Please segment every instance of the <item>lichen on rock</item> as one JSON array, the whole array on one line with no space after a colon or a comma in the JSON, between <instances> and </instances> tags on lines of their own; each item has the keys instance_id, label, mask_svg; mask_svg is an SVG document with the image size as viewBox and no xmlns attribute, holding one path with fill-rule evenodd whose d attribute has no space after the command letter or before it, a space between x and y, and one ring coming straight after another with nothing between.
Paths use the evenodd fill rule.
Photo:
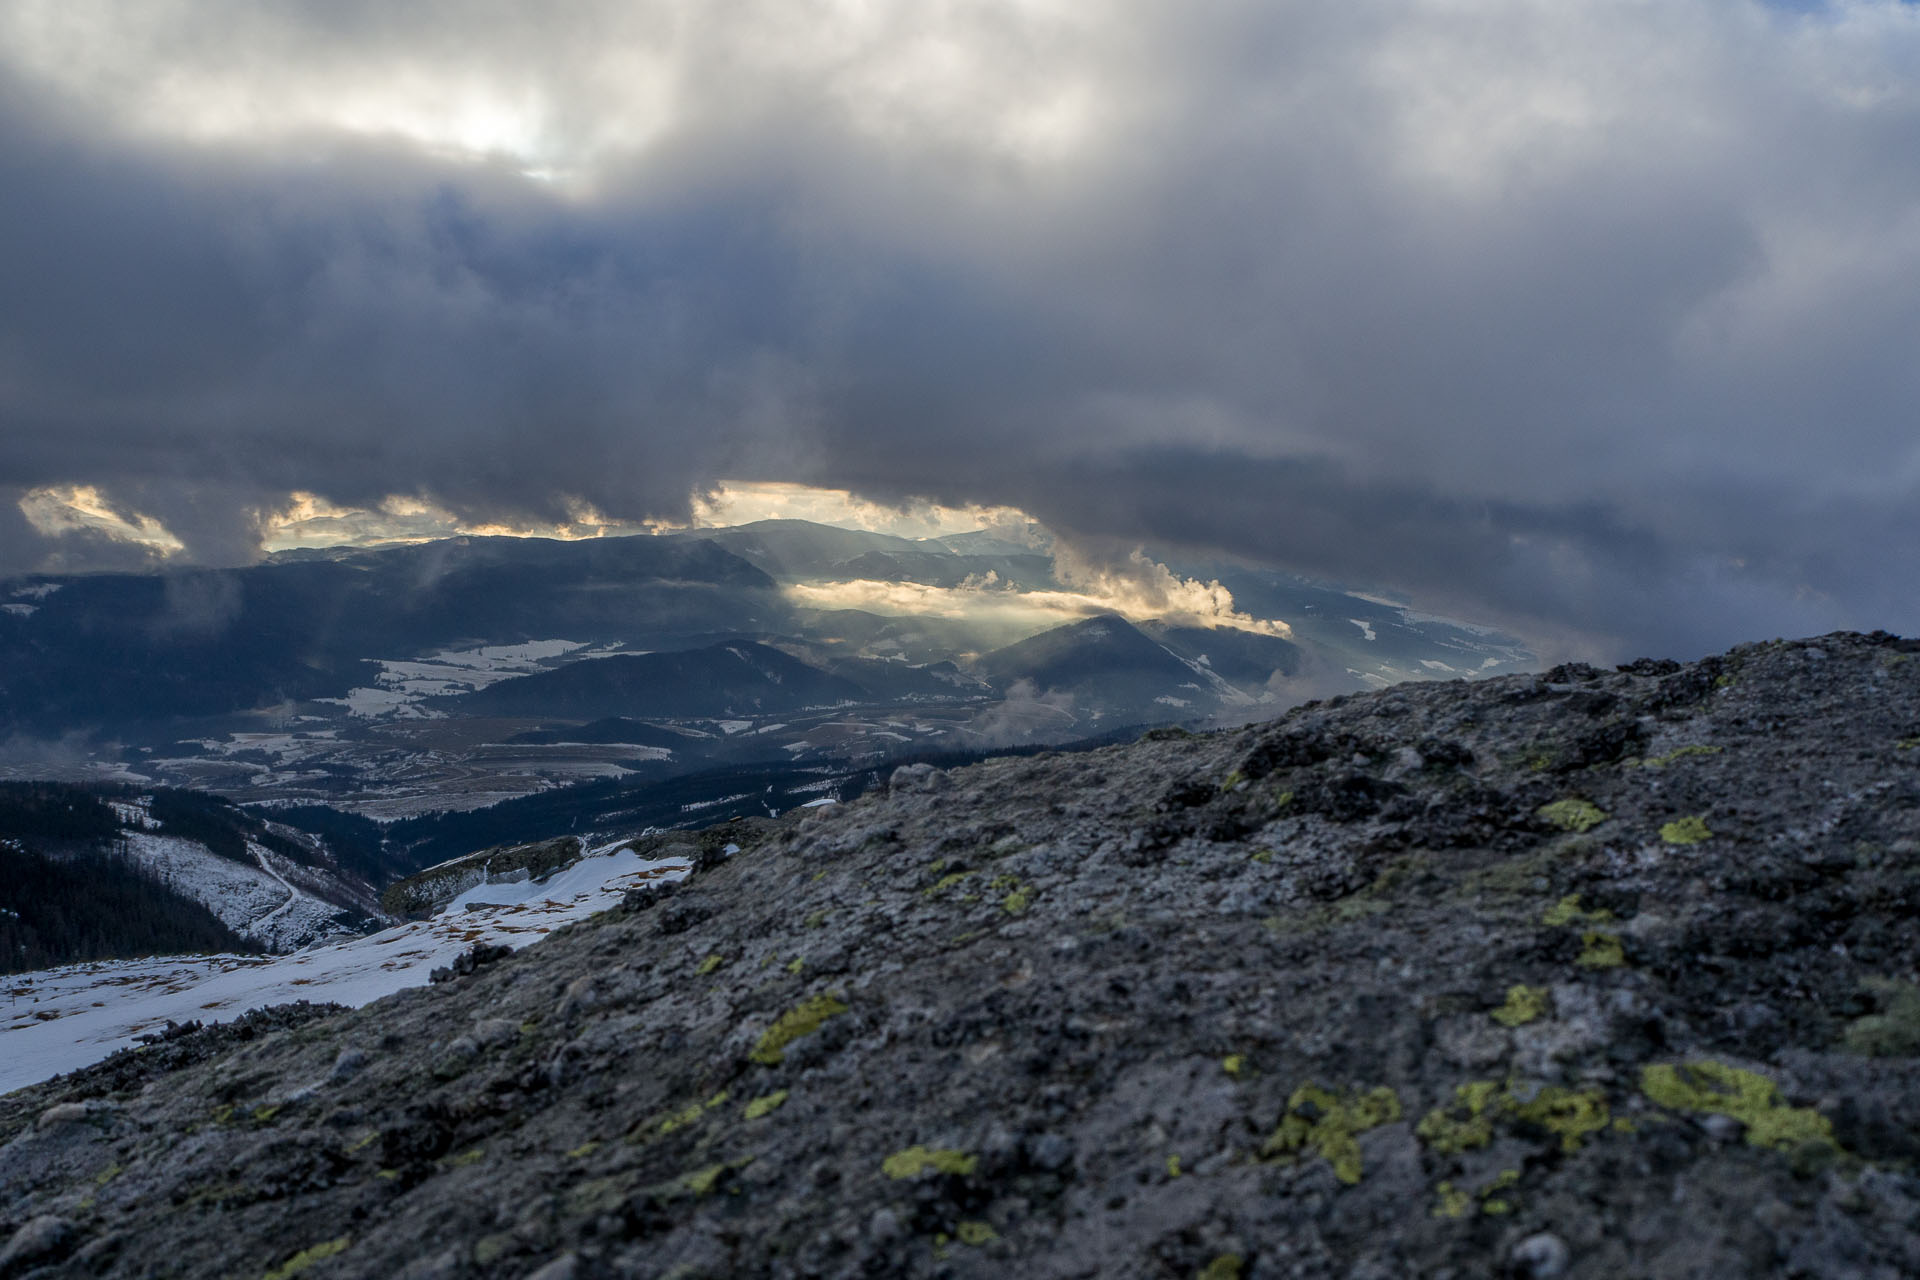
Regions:
<instances>
[{"instance_id":1,"label":"lichen on rock","mask_svg":"<svg viewBox=\"0 0 1920 1280\"><path fill-rule=\"evenodd\" d=\"M1582 834L1608 819L1609 815L1591 802L1576 797L1563 799L1542 806L1536 811L1538 816L1565 831Z\"/></svg>"},{"instance_id":2,"label":"lichen on rock","mask_svg":"<svg viewBox=\"0 0 1920 1280\"><path fill-rule=\"evenodd\" d=\"M1365 1091L1337 1094L1310 1083L1294 1090L1280 1123L1261 1149L1263 1157L1316 1153L1329 1161L1339 1182L1356 1185L1365 1173L1357 1138L1366 1132L1401 1119L1403 1112L1398 1096L1390 1087L1382 1086Z\"/></svg>"},{"instance_id":3,"label":"lichen on rock","mask_svg":"<svg viewBox=\"0 0 1920 1280\"><path fill-rule=\"evenodd\" d=\"M1701 816L1690 815L1663 824L1660 831L1663 842L1674 845L1690 845L1702 843L1713 837L1713 833Z\"/></svg>"},{"instance_id":4,"label":"lichen on rock","mask_svg":"<svg viewBox=\"0 0 1920 1280\"><path fill-rule=\"evenodd\" d=\"M1526 1024L1546 1015L1551 1010L1551 993L1547 988L1527 986L1523 984L1516 984L1508 989L1504 1003L1488 1015L1495 1021L1510 1028Z\"/></svg>"},{"instance_id":5,"label":"lichen on rock","mask_svg":"<svg viewBox=\"0 0 1920 1280\"><path fill-rule=\"evenodd\" d=\"M786 1049L795 1041L817 1031L828 1019L847 1013L850 1007L843 999L830 994L823 994L809 998L780 1015L762 1035L749 1057L751 1061L765 1065L777 1065L784 1061Z\"/></svg>"},{"instance_id":6,"label":"lichen on rock","mask_svg":"<svg viewBox=\"0 0 1920 1280\"><path fill-rule=\"evenodd\" d=\"M1782 1098L1775 1082L1759 1073L1732 1067L1709 1058L1678 1064L1649 1064L1641 1072L1641 1090L1650 1101L1670 1110L1729 1117L1743 1124L1748 1145L1784 1150L1807 1144L1837 1146L1831 1122L1814 1109L1790 1107Z\"/></svg>"},{"instance_id":7,"label":"lichen on rock","mask_svg":"<svg viewBox=\"0 0 1920 1280\"><path fill-rule=\"evenodd\" d=\"M978 1165L978 1157L958 1149L932 1149L916 1145L891 1154L882 1162L882 1170L890 1179L901 1180L913 1179L929 1171L956 1176L966 1176L974 1173Z\"/></svg>"}]
</instances>

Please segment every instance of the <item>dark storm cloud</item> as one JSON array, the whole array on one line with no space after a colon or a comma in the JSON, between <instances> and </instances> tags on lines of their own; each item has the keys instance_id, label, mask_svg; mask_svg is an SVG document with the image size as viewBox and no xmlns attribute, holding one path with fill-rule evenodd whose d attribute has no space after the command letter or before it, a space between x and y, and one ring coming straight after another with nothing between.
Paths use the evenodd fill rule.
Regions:
<instances>
[{"instance_id":1,"label":"dark storm cloud","mask_svg":"<svg viewBox=\"0 0 1920 1280\"><path fill-rule=\"evenodd\" d=\"M1757 4L1123 4L680 4L512 6L179 4L138 20L74 0L65 26L0 10L11 55L0 98L0 486L86 485L162 523L203 563L245 559L291 489L354 506L422 493L472 519L556 519L582 500L611 516L684 515L689 491L726 477L850 485L870 496L1019 505L1091 546L1140 539L1333 574L1604 650L1694 652L1744 638L1846 625L1920 629L1910 581L1919 546L1919 339L1920 16L1894 3L1834 4L1805 14ZM0 572L46 559L5 502Z\"/></svg>"}]
</instances>

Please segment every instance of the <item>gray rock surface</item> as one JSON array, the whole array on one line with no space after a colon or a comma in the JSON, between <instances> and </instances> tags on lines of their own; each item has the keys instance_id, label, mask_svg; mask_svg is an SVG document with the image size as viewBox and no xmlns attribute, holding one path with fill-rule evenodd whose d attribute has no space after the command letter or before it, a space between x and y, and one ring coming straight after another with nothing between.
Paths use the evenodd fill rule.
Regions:
<instances>
[{"instance_id":1,"label":"gray rock surface","mask_svg":"<svg viewBox=\"0 0 1920 1280\"><path fill-rule=\"evenodd\" d=\"M0 1239L68 1223L60 1245L6 1265L28 1276L928 1276L1475 1277L1898 1276L1920 1274L1920 1075L1915 1059L1920 912L1920 642L1844 635L1740 648L1716 660L1392 689L1298 709L1272 724L1203 737L1162 730L1129 747L996 761L701 843L742 846L671 892L651 893L517 953L356 1011L295 1007L184 1034L0 1100Z\"/></svg>"}]
</instances>

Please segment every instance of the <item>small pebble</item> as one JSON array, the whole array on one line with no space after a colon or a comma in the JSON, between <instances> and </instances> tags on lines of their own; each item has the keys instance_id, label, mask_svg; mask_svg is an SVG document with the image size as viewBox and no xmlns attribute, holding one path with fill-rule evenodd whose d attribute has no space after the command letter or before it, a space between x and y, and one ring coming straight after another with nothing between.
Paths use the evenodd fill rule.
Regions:
<instances>
[{"instance_id":1,"label":"small pebble","mask_svg":"<svg viewBox=\"0 0 1920 1280\"><path fill-rule=\"evenodd\" d=\"M1544 1280L1564 1274L1570 1263L1570 1251L1568 1245L1557 1235L1546 1231L1524 1238L1512 1249L1511 1260L1519 1273L1534 1280Z\"/></svg>"},{"instance_id":2,"label":"small pebble","mask_svg":"<svg viewBox=\"0 0 1920 1280\"><path fill-rule=\"evenodd\" d=\"M369 1055L363 1050L351 1047L342 1050L337 1056L330 1072L331 1079L338 1081L346 1079L362 1070L370 1062Z\"/></svg>"}]
</instances>

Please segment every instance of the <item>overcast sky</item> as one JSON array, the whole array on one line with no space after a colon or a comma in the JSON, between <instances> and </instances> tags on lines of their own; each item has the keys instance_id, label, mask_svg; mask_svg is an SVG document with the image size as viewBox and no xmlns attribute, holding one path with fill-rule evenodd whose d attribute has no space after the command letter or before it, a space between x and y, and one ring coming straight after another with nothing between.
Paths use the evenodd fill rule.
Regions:
<instances>
[{"instance_id":1,"label":"overcast sky","mask_svg":"<svg viewBox=\"0 0 1920 1280\"><path fill-rule=\"evenodd\" d=\"M1768 4L1753 0L658 0L507 3L0 0L0 572L139 563L163 542L179 560L244 563L295 491L350 509L404 494L473 520L544 526L588 507L615 519L686 518L692 495L725 479L847 487L866 498L1019 507L1095 553L1150 544L1255 557L1613 655L1702 652L1740 640L1845 627L1920 629L1920 10L1887 0ZM82 488L131 528L165 529L140 544L47 512Z\"/></svg>"}]
</instances>

